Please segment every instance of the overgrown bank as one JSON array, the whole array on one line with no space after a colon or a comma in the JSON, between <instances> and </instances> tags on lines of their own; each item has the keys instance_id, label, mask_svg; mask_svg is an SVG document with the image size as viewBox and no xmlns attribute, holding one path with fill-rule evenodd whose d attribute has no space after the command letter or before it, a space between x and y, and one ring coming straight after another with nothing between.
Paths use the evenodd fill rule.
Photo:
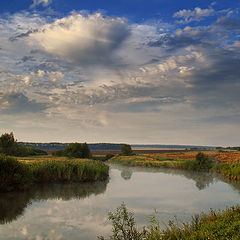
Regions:
<instances>
[{"instance_id":1,"label":"overgrown bank","mask_svg":"<svg viewBox=\"0 0 240 240\"><path fill-rule=\"evenodd\" d=\"M64 157L49 157L35 158L34 160L27 158L23 160L17 160L16 158L10 157L4 155L0 155L0 191L11 191L27 189L36 183L69 182L82 182L99 181L106 180L109 175L109 167L103 163L99 161L95 161L87 159L68 159Z\"/></svg>"},{"instance_id":2,"label":"overgrown bank","mask_svg":"<svg viewBox=\"0 0 240 240\"><path fill-rule=\"evenodd\" d=\"M195 215L190 223L177 224L173 221L169 221L169 222L165 229L161 229L158 217L154 215L151 219L149 227L146 227L140 230L136 227L134 218L133 213L127 211L126 205L122 204L115 213L109 212L109 220L112 221L112 234L109 238L101 237L97 237L101 240L173 240L220 240L236 240L240 239L240 206L232 207L222 211L217 211L211 210L209 214L203 213L199 215Z\"/></svg>"},{"instance_id":3,"label":"overgrown bank","mask_svg":"<svg viewBox=\"0 0 240 240\"><path fill-rule=\"evenodd\" d=\"M224 152L211 151L202 153L194 152L178 152L174 153L154 154L142 154L130 156L117 155L110 159L109 162L121 164L127 166L157 167L160 168L173 168L189 170L194 171L211 171L218 172L230 179L240 180L240 152Z\"/></svg>"}]
</instances>

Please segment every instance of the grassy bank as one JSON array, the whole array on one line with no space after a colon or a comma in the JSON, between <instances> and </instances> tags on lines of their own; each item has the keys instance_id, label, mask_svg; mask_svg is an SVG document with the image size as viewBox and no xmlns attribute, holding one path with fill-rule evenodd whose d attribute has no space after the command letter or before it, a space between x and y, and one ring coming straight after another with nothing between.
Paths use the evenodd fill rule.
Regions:
<instances>
[{"instance_id":1,"label":"grassy bank","mask_svg":"<svg viewBox=\"0 0 240 240\"><path fill-rule=\"evenodd\" d=\"M121 164L127 166L157 167L162 168L173 168L191 170L201 170L196 162L196 157L199 152L178 152L174 153L150 154L142 154L130 156L125 156L117 155L110 159L109 162ZM231 151L225 152L207 151L203 153L209 158L208 170L210 170L221 173L223 175L229 178L229 179L240 180L240 152L235 152Z\"/></svg>"},{"instance_id":2,"label":"grassy bank","mask_svg":"<svg viewBox=\"0 0 240 240\"><path fill-rule=\"evenodd\" d=\"M238 240L240 236L240 206L232 207L227 209L223 211L215 211L211 210L209 214L203 213L199 215L195 215L190 223L177 224L173 221L169 221L169 222L165 229L161 229L159 224L159 220L157 216L152 216L149 227L146 227L142 230L138 230L135 224L133 213L128 212L125 205L122 204L115 213L109 212L109 220L111 220L113 225L112 232L113 234L108 239L114 240L120 239L137 240L205 240L224 240L228 239L234 240ZM99 237L100 240L108 240L103 237Z\"/></svg>"},{"instance_id":3,"label":"grassy bank","mask_svg":"<svg viewBox=\"0 0 240 240\"><path fill-rule=\"evenodd\" d=\"M65 157L53 157L49 156L41 157L36 157L20 158L16 159L11 157L7 157L1 154L0 159L0 177L1 181L0 186L0 191L10 191L27 189L32 185L36 183L69 182L81 182L100 181L104 180L108 178L109 168L108 166L101 162L87 159L69 159Z\"/></svg>"}]
</instances>

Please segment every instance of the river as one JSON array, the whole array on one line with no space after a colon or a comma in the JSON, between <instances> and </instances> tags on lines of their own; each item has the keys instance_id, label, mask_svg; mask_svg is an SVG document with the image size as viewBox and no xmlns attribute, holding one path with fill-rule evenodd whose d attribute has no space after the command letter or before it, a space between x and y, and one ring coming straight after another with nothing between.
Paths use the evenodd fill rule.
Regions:
<instances>
[{"instance_id":1,"label":"river","mask_svg":"<svg viewBox=\"0 0 240 240\"><path fill-rule=\"evenodd\" d=\"M109 235L111 231L111 224L107 219L109 210L114 211L122 202L126 203L128 209L134 212L137 224L139 226L147 225L150 217L157 210L162 228L170 220L177 218L179 222L191 220L191 216L202 211L209 211L210 208L217 209L224 209L229 206L240 204L240 184L235 182L231 182L217 175L208 173L194 173L185 171L168 169L155 169L131 167L125 167L117 165L110 165L110 176L109 181L98 183L64 184L55 184L41 185L28 191L17 193L1 193L0 198L0 239L7 240L77 240L95 240L98 235Z\"/></svg>"}]
</instances>

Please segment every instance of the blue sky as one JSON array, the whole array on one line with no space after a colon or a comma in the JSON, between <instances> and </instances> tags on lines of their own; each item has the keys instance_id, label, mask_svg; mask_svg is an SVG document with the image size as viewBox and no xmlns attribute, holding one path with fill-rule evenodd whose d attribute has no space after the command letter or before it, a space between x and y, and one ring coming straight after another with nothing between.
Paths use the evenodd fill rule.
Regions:
<instances>
[{"instance_id":1,"label":"blue sky","mask_svg":"<svg viewBox=\"0 0 240 240\"><path fill-rule=\"evenodd\" d=\"M88 1L54 0L13 0L0 2L0 129L1 133L13 131L19 140L44 142L55 141L68 142L72 141L177 144L226 145L239 145L240 139L240 99L239 95L240 79L240 1L197 1L155 0Z\"/></svg>"}]
</instances>

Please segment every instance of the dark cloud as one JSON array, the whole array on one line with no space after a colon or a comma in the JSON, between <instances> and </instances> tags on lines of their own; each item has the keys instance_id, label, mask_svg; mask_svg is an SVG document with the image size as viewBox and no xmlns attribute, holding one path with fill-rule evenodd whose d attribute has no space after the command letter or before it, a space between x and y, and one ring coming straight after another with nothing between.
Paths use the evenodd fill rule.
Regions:
<instances>
[{"instance_id":1,"label":"dark cloud","mask_svg":"<svg viewBox=\"0 0 240 240\"><path fill-rule=\"evenodd\" d=\"M224 27L229 29L240 30L240 23L238 18L238 20L236 19L230 19L226 17L222 17L220 18L216 21L215 25L218 26Z\"/></svg>"},{"instance_id":2,"label":"dark cloud","mask_svg":"<svg viewBox=\"0 0 240 240\"><path fill-rule=\"evenodd\" d=\"M30 34L38 32L38 29L33 29L29 30L27 32L18 34L17 34L9 38L9 41L13 42L18 40L22 38L28 37Z\"/></svg>"},{"instance_id":3,"label":"dark cloud","mask_svg":"<svg viewBox=\"0 0 240 240\"><path fill-rule=\"evenodd\" d=\"M0 108L0 112L4 114L10 114L8 115L15 114L34 113L36 113L41 112L47 108L47 105L43 103L39 103L34 100L31 100L26 96L22 93L6 93L1 95L0 96L0 103L1 107Z\"/></svg>"},{"instance_id":4,"label":"dark cloud","mask_svg":"<svg viewBox=\"0 0 240 240\"><path fill-rule=\"evenodd\" d=\"M192 45L197 45L202 43L200 39L201 38L192 37L184 35L176 36L178 35L168 35L170 34L166 35L157 40L149 41L147 44L148 46L153 47L162 47L167 49L173 51L177 49L186 47Z\"/></svg>"}]
</instances>

